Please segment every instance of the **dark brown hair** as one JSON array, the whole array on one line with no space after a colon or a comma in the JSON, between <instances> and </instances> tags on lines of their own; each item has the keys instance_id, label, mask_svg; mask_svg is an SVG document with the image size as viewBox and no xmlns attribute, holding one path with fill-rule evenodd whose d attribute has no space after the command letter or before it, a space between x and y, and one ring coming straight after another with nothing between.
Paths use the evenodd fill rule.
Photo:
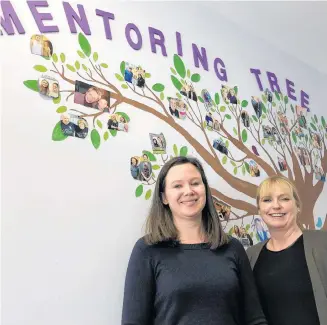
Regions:
<instances>
[{"instance_id":1,"label":"dark brown hair","mask_svg":"<svg viewBox=\"0 0 327 325\"><path fill-rule=\"evenodd\" d=\"M145 226L145 242L150 245L165 241L178 241L178 232L173 221L173 217L169 206L164 204L162 200L162 194L164 193L166 184L166 177L170 169L175 166L186 164L191 164L196 167L200 174L206 190L206 202L202 212L202 225L205 232L208 243L211 247L211 249L215 249L229 242L228 239L222 228L219 218L215 209L209 185L202 166L199 160L195 158L179 156L171 159L163 166L159 174L153 195L152 202Z\"/></svg>"}]
</instances>

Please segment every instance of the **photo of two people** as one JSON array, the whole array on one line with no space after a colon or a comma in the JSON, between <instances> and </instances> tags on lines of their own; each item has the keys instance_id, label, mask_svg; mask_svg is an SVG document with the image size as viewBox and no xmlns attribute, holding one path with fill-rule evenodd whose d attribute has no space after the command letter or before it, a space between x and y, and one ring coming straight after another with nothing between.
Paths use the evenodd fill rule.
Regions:
<instances>
[{"instance_id":1,"label":"photo of two people","mask_svg":"<svg viewBox=\"0 0 327 325\"><path fill-rule=\"evenodd\" d=\"M124 79L125 81L134 85L135 86L142 88L144 88L145 84L145 70L140 66L136 66L127 62L125 64Z\"/></svg>"},{"instance_id":2,"label":"photo of two people","mask_svg":"<svg viewBox=\"0 0 327 325\"><path fill-rule=\"evenodd\" d=\"M110 112L110 92L106 90L100 88L77 80L75 83L74 103L82 105L86 107L93 108L99 110L103 112Z\"/></svg>"},{"instance_id":3,"label":"photo of two people","mask_svg":"<svg viewBox=\"0 0 327 325\"><path fill-rule=\"evenodd\" d=\"M245 111L244 110L241 112L241 116L242 122L245 128L246 126L246 128L250 127L250 121L249 114Z\"/></svg>"},{"instance_id":4,"label":"photo of two people","mask_svg":"<svg viewBox=\"0 0 327 325\"><path fill-rule=\"evenodd\" d=\"M38 80L38 90L41 95L52 98L58 98L59 96L59 84L57 80L49 76L42 75Z\"/></svg>"},{"instance_id":5,"label":"photo of two people","mask_svg":"<svg viewBox=\"0 0 327 325\"><path fill-rule=\"evenodd\" d=\"M49 58L52 56L53 52L53 46L51 42L45 36L41 35L33 35L30 40L30 47L31 53L37 55Z\"/></svg>"},{"instance_id":6,"label":"photo of two people","mask_svg":"<svg viewBox=\"0 0 327 325\"><path fill-rule=\"evenodd\" d=\"M226 146L226 145L222 139L215 139L213 142L213 147L220 152L226 155L228 154L228 150Z\"/></svg>"},{"instance_id":7,"label":"photo of two people","mask_svg":"<svg viewBox=\"0 0 327 325\"><path fill-rule=\"evenodd\" d=\"M238 101L235 89L226 85L222 85L221 88L221 94L223 99L226 104L237 104L238 102Z\"/></svg>"},{"instance_id":8,"label":"photo of two people","mask_svg":"<svg viewBox=\"0 0 327 325\"><path fill-rule=\"evenodd\" d=\"M187 108L186 103L185 103L181 100L177 98L174 98L168 97L169 105L169 110L172 116L174 116L180 119L184 119L186 118L186 114Z\"/></svg>"},{"instance_id":9,"label":"photo of two people","mask_svg":"<svg viewBox=\"0 0 327 325\"><path fill-rule=\"evenodd\" d=\"M152 150L154 154L166 154L166 141L164 136L163 133L157 134L149 133L151 134L149 134L152 147Z\"/></svg>"},{"instance_id":10,"label":"photo of two people","mask_svg":"<svg viewBox=\"0 0 327 325\"><path fill-rule=\"evenodd\" d=\"M262 102L260 98L255 96L251 96L251 103L254 109L256 115L258 119L262 116L262 106L263 106Z\"/></svg>"},{"instance_id":11,"label":"photo of two people","mask_svg":"<svg viewBox=\"0 0 327 325\"><path fill-rule=\"evenodd\" d=\"M204 101L204 104L205 108L209 113L210 109L214 107L214 103L209 92L207 92L209 91L205 89L203 90L202 90L201 94Z\"/></svg>"},{"instance_id":12,"label":"photo of two people","mask_svg":"<svg viewBox=\"0 0 327 325\"><path fill-rule=\"evenodd\" d=\"M302 146L298 146L297 148L296 146L296 152L299 159L301 165L304 166L310 166L310 159L309 154L306 148Z\"/></svg>"},{"instance_id":13,"label":"photo of two people","mask_svg":"<svg viewBox=\"0 0 327 325\"><path fill-rule=\"evenodd\" d=\"M143 154L141 157L137 156L132 157L130 160L130 169L132 177L136 180L149 182L148 181L151 179L152 175L152 167L151 163L147 154Z\"/></svg>"},{"instance_id":14,"label":"photo of two people","mask_svg":"<svg viewBox=\"0 0 327 325\"><path fill-rule=\"evenodd\" d=\"M120 131L128 132L128 124L124 116L121 115L117 113L115 114L110 115L107 125L108 129L110 129Z\"/></svg>"},{"instance_id":15,"label":"photo of two people","mask_svg":"<svg viewBox=\"0 0 327 325\"><path fill-rule=\"evenodd\" d=\"M206 126L210 129L216 130L218 131L220 130L219 121L214 118L213 117L211 112L208 112L205 117Z\"/></svg>"},{"instance_id":16,"label":"photo of two people","mask_svg":"<svg viewBox=\"0 0 327 325\"><path fill-rule=\"evenodd\" d=\"M197 101L197 97L196 93L192 84L190 83L185 82L182 86L180 93L184 96L192 100Z\"/></svg>"},{"instance_id":17,"label":"photo of two people","mask_svg":"<svg viewBox=\"0 0 327 325\"><path fill-rule=\"evenodd\" d=\"M249 165L250 171L250 175L253 177L258 177L260 176L260 172L259 168L257 164L254 160L250 160Z\"/></svg>"},{"instance_id":18,"label":"photo of two people","mask_svg":"<svg viewBox=\"0 0 327 325\"><path fill-rule=\"evenodd\" d=\"M86 120L85 119L73 114L70 114L66 112L66 113L61 114L61 129L64 135L69 136L85 139L88 133L88 124Z\"/></svg>"},{"instance_id":19,"label":"photo of two people","mask_svg":"<svg viewBox=\"0 0 327 325\"><path fill-rule=\"evenodd\" d=\"M230 216L231 208L231 206L230 206L225 203L221 201L220 201L214 197L213 196L213 200L215 208L217 212L218 216L219 217L221 221L228 221Z\"/></svg>"}]
</instances>

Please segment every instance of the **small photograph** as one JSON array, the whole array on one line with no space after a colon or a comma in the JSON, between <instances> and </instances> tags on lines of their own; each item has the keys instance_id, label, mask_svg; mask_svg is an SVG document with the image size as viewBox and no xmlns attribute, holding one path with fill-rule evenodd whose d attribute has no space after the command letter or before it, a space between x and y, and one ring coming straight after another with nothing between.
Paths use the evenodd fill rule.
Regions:
<instances>
[{"instance_id":1,"label":"small photograph","mask_svg":"<svg viewBox=\"0 0 327 325\"><path fill-rule=\"evenodd\" d=\"M299 159L301 165L304 166L310 166L310 159L308 151L302 146L298 146L297 148L296 146L296 152Z\"/></svg>"},{"instance_id":2,"label":"small photograph","mask_svg":"<svg viewBox=\"0 0 327 325\"><path fill-rule=\"evenodd\" d=\"M244 247L246 249L251 246L253 246L253 241L251 237L248 233L246 229L251 227L250 226L249 224L247 227L235 225L233 227L232 236L240 241Z\"/></svg>"},{"instance_id":3,"label":"small photograph","mask_svg":"<svg viewBox=\"0 0 327 325\"><path fill-rule=\"evenodd\" d=\"M44 96L51 98L58 98L59 96L59 84L57 80L52 77L44 75L42 75L38 80L38 85L39 93Z\"/></svg>"},{"instance_id":4,"label":"small photograph","mask_svg":"<svg viewBox=\"0 0 327 325\"><path fill-rule=\"evenodd\" d=\"M216 211L218 216L221 221L228 221L230 216L231 210L231 206L230 206L223 202L218 200L214 197L213 196L213 200Z\"/></svg>"},{"instance_id":5,"label":"small photograph","mask_svg":"<svg viewBox=\"0 0 327 325\"><path fill-rule=\"evenodd\" d=\"M139 168L140 161L140 157L135 156L130 159L130 168L131 174L134 179L139 180L140 171Z\"/></svg>"},{"instance_id":6,"label":"small photograph","mask_svg":"<svg viewBox=\"0 0 327 325\"><path fill-rule=\"evenodd\" d=\"M284 135L288 133L289 131L289 125L288 120L285 114L280 111L277 112L277 113L280 124L281 133Z\"/></svg>"},{"instance_id":7,"label":"small photograph","mask_svg":"<svg viewBox=\"0 0 327 325\"><path fill-rule=\"evenodd\" d=\"M148 154L143 154L143 155L140 159L139 169L140 173L139 179L142 181L148 181L151 179L152 175L152 166L148 156L146 155Z\"/></svg>"},{"instance_id":8,"label":"small photograph","mask_svg":"<svg viewBox=\"0 0 327 325\"><path fill-rule=\"evenodd\" d=\"M278 163L280 171L285 171L287 170L287 166L286 162L284 158L278 157Z\"/></svg>"},{"instance_id":9,"label":"small photograph","mask_svg":"<svg viewBox=\"0 0 327 325\"><path fill-rule=\"evenodd\" d=\"M110 112L110 92L106 90L100 88L77 80L75 83L74 103L82 105L86 107L93 108L99 110L103 112Z\"/></svg>"},{"instance_id":10,"label":"small photograph","mask_svg":"<svg viewBox=\"0 0 327 325\"><path fill-rule=\"evenodd\" d=\"M278 144L281 144L281 139L276 128L274 127L272 127L271 130L273 137L272 136L273 140L274 141Z\"/></svg>"},{"instance_id":11,"label":"small photograph","mask_svg":"<svg viewBox=\"0 0 327 325\"><path fill-rule=\"evenodd\" d=\"M268 102L269 102L271 103L273 99L273 95L271 91L267 88L265 90L265 95L267 98Z\"/></svg>"},{"instance_id":12,"label":"small photograph","mask_svg":"<svg viewBox=\"0 0 327 325\"><path fill-rule=\"evenodd\" d=\"M305 135L302 128L301 128L299 124L298 124L294 127L294 131L296 135L300 138L305 136Z\"/></svg>"},{"instance_id":13,"label":"small photograph","mask_svg":"<svg viewBox=\"0 0 327 325\"><path fill-rule=\"evenodd\" d=\"M182 89L180 91L181 94L186 97L192 100L197 101L197 96L193 86L190 82L190 84L186 82L183 84Z\"/></svg>"},{"instance_id":14,"label":"small photograph","mask_svg":"<svg viewBox=\"0 0 327 325\"><path fill-rule=\"evenodd\" d=\"M51 42L49 39L42 35L33 35L30 40L30 47L31 53L37 55L49 58L52 56L53 52L53 46Z\"/></svg>"},{"instance_id":15,"label":"small photograph","mask_svg":"<svg viewBox=\"0 0 327 325\"><path fill-rule=\"evenodd\" d=\"M272 132L272 128L270 126L264 125L262 127L263 133L263 137L266 138L272 138L273 136Z\"/></svg>"},{"instance_id":16,"label":"small photograph","mask_svg":"<svg viewBox=\"0 0 327 325\"><path fill-rule=\"evenodd\" d=\"M209 111L210 111L211 108L214 107L214 103L209 92L205 89L203 91L202 89L201 95L202 93L202 97L204 101L204 105L206 110Z\"/></svg>"},{"instance_id":17,"label":"small photograph","mask_svg":"<svg viewBox=\"0 0 327 325\"><path fill-rule=\"evenodd\" d=\"M262 219L257 217L253 220L252 225L253 228L257 238L260 242L267 240L270 236L269 232L264 225Z\"/></svg>"},{"instance_id":18,"label":"small photograph","mask_svg":"<svg viewBox=\"0 0 327 325\"><path fill-rule=\"evenodd\" d=\"M262 114L262 102L260 98L259 97L251 96L251 102L254 109L255 113L258 119L259 118L260 118Z\"/></svg>"},{"instance_id":19,"label":"small photograph","mask_svg":"<svg viewBox=\"0 0 327 325\"><path fill-rule=\"evenodd\" d=\"M135 86L142 88L144 88L145 84L145 71L141 66L137 66L127 62L125 64L125 68L124 77L125 81L134 85Z\"/></svg>"},{"instance_id":20,"label":"small photograph","mask_svg":"<svg viewBox=\"0 0 327 325\"><path fill-rule=\"evenodd\" d=\"M178 98L174 98L168 97L169 105L169 110L171 114L171 115L184 120L186 117L187 108L186 103L179 99Z\"/></svg>"},{"instance_id":21,"label":"small photograph","mask_svg":"<svg viewBox=\"0 0 327 325\"><path fill-rule=\"evenodd\" d=\"M325 182L326 180L326 175L323 170L321 166L317 166L317 164L314 168L314 172L315 178L316 179L319 181Z\"/></svg>"},{"instance_id":22,"label":"small photograph","mask_svg":"<svg viewBox=\"0 0 327 325\"><path fill-rule=\"evenodd\" d=\"M241 112L241 116L242 122L245 128L246 126L246 128L250 127L250 121L249 114L245 111L244 110Z\"/></svg>"},{"instance_id":23,"label":"small photograph","mask_svg":"<svg viewBox=\"0 0 327 325\"><path fill-rule=\"evenodd\" d=\"M231 103L232 104L237 104L237 98L235 89L226 85L222 85L221 88L221 94L224 101L227 104Z\"/></svg>"},{"instance_id":24,"label":"small photograph","mask_svg":"<svg viewBox=\"0 0 327 325\"><path fill-rule=\"evenodd\" d=\"M213 128L214 118L213 120L212 113L210 112L206 114L205 119L205 120L207 127L212 128Z\"/></svg>"},{"instance_id":25,"label":"small photograph","mask_svg":"<svg viewBox=\"0 0 327 325\"><path fill-rule=\"evenodd\" d=\"M118 113L114 114L111 114L109 118L107 124L108 129L110 129L120 131L128 132L128 124L126 120L123 116Z\"/></svg>"},{"instance_id":26,"label":"small photograph","mask_svg":"<svg viewBox=\"0 0 327 325\"><path fill-rule=\"evenodd\" d=\"M314 147L318 149L322 149L322 143L321 136L317 133L314 132L309 129L311 140L312 138L312 143L313 147Z\"/></svg>"},{"instance_id":27,"label":"small photograph","mask_svg":"<svg viewBox=\"0 0 327 325\"><path fill-rule=\"evenodd\" d=\"M70 114L66 112L66 113L61 114L61 129L63 133L67 136L71 136L84 139L87 136L88 132L88 124L86 120L85 119L73 114Z\"/></svg>"},{"instance_id":28,"label":"small photograph","mask_svg":"<svg viewBox=\"0 0 327 325\"><path fill-rule=\"evenodd\" d=\"M150 133L149 135L150 137L152 148L153 153L156 154L166 154L166 142L163 133L157 134Z\"/></svg>"},{"instance_id":29,"label":"small photograph","mask_svg":"<svg viewBox=\"0 0 327 325\"><path fill-rule=\"evenodd\" d=\"M259 168L257 164L254 160L250 160L249 162L250 174L253 177L258 177L260 176L260 172Z\"/></svg>"},{"instance_id":30,"label":"small photograph","mask_svg":"<svg viewBox=\"0 0 327 325\"><path fill-rule=\"evenodd\" d=\"M213 142L213 147L220 152L226 155L228 154L228 150L225 144L222 139L215 139Z\"/></svg>"},{"instance_id":31,"label":"small photograph","mask_svg":"<svg viewBox=\"0 0 327 325\"><path fill-rule=\"evenodd\" d=\"M301 105L296 105L296 112L298 121L298 125L303 128L306 129L307 129L307 123L306 119L307 109L300 106Z\"/></svg>"}]
</instances>

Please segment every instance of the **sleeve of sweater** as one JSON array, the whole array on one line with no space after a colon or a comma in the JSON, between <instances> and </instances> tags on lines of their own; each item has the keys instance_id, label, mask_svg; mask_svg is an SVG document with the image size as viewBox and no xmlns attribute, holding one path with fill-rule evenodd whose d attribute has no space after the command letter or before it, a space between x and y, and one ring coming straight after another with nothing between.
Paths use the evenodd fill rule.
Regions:
<instances>
[{"instance_id":1,"label":"sleeve of sweater","mask_svg":"<svg viewBox=\"0 0 327 325\"><path fill-rule=\"evenodd\" d=\"M268 324L262 309L254 278L248 258L244 249L242 245L239 241L235 239L231 239L235 248L237 261L239 268L239 272L240 280L242 288L243 296L243 312L246 325L266 325Z\"/></svg>"},{"instance_id":2,"label":"sleeve of sweater","mask_svg":"<svg viewBox=\"0 0 327 325\"><path fill-rule=\"evenodd\" d=\"M149 253L150 248L145 243L143 239L139 239L133 249L129 262L126 275L124 293L122 317L122 325L151 325L153 321L154 296L155 294L155 282L153 269L151 259Z\"/></svg>"}]
</instances>

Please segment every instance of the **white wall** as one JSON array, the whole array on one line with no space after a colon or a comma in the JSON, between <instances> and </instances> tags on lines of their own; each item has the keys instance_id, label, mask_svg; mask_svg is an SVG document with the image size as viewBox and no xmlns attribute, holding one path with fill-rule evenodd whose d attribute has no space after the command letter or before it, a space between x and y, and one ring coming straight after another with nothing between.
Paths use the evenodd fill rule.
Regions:
<instances>
[{"instance_id":1,"label":"white wall","mask_svg":"<svg viewBox=\"0 0 327 325\"><path fill-rule=\"evenodd\" d=\"M29 37L38 31L25 2L13 1L27 34L1 38L2 58L1 62L2 152L2 243L2 320L4 325L50 325L119 324L125 271L132 246L141 233L149 202L135 196L136 183L129 175L129 160L132 155L140 155L143 149L150 149L148 132L164 132L170 149L175 142L178 146L187 145L184 138L153 116L129 106L119 107L131 116L130 132L110 139L95 151L88 138L84 141L73 138L54 143L51 139L52 130L59 118L51 101L45 101L22 85L24 80L36 78L40 74L32 69L35 64L50 64L41 58L31 55L29 49ZM112 4L97 0L90 2L79 0L86 8L92 33L88 38L103 60L109 64L108 78L115 82L114 73L119 72L119 65L122 60L140 64L152 74L152 82L163 82L167 87L166 96L176 93L169 80L172 57L175 52L174 34L176 30L182 34L184 49L184 61L194 72L198 71L202 77L201 87L213 92L220 89L221 83L214 74L212 63L215 57L223 58L227 68L229 84L239 84L241 97L248 98L259 93L254 77L249 72L250 68L273 71L281 80L289 78L295 82L298 96L300 88L310 94L310 106L317 115L324 114L323 85L327 84L325 77L291 57L250 36L243 30L216 13L212 13L196 3L164 3ZM55 47L55 52L65 52L68 60L74 62L78 47L77 36L70 34L61 3L50 1L52 14L60 29L60 34L48 35ZM148 25L163 30L166 37L168 57L152 54L147 34ZM124 26L133 21L141 30L143 37L143 49L137 52L128 47L124 34ZM194 67L191 46L192 42L207 49L210 65L209 73ZM102 20L94 14L95 8L111 11L117 17L112 24L113 41L105 40ZM226 189L226 193L242 198L206 165L211 185ZM315 208L317 215L325 215L326 190ZM60 80L61 90L70 87ZM70 101L69 108L79 108ZM189 129L192 123L185 122ZM284 93L285 84L281 83ZM247 180L254 181L248 175Z\"/></svg>"}]
</instances>

